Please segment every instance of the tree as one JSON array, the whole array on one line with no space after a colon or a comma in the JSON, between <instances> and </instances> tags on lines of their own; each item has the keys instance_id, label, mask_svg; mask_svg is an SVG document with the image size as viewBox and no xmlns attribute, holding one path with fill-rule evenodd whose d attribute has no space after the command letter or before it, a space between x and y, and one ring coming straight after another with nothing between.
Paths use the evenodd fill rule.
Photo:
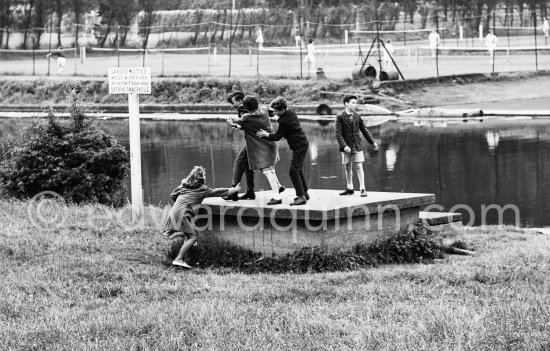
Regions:
<instances>
[{"instance_id":1,"label":"tree","mask_svg":"<svg viewBox=\"0 0 550 351\"><path fill-rule=\"evenodd\" d=\"M9 28L11 25L13 18L11 10L12 2L11 0L0 0L0 29L2 32L4 34L3 30ZM9 38L9 30L6 35L6 41L5 48L8 48ZM0 47L2 43L4 35L3 35L0 35Z\"/></svg>"}]
</instances>

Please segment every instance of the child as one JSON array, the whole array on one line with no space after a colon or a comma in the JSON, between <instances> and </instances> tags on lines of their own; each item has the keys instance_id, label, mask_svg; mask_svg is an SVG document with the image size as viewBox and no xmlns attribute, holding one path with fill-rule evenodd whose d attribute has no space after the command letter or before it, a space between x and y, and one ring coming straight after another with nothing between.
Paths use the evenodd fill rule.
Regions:
<instances>
[{"instance_id":1,"label":"child","mask_svg":"<svg viewBox=\"0 0 550 351\"><path fill-rule=\"evenodd\" d=\"M279 159L278 148L276 142L263 138L256 137L256 133L261 129L271 132L271 123L267 111L259 108L259 103L257 98L249 95L243 99L243 106L249 111L240 118L231 118L228 122L229 125L241 129L245 132L245 140L246 144L249 169L254 170L261 170L266 177L272 190L272 199L266 204L271 205L282 204L282 199L280 193L286 189L281 185L277 177L274 166Z\"/></svg>"},{"instance_id":2,"label":"child","mask_svg":"<svg viewBox=\"0 0 550 351\"><path fill-rule=\"evenodd\" d=\"M182 180L181 185L172 191L171 198L175 202L164 225L163 235L170 239L185 235L186 239L172 265L187 268L192 268L186 262L185 258L187 253L190 248L197 240L197 233L192 224L192 218L196 215L195 210L197 206L201 204L205 197L218 197L225 196L240 191L240 185L230 188L220 188L212 189L205 185L205 181L206 173L204 168L199 166L195 166L188 176Z\"/></svg>"},{"instance_id":3,"label":"child","mask_svg":"<svg viewBox=\"0 0 550 351\"><path fill-rule=\"evenodd\" d=\"M289 175L296 192L296 197L290 205L302 205L306 204L309 198L308 191L308 187L303 172L303 166L306 155L309 148L309 143L306 134L302 128L295 112L289 109L285 97L277 97L270 103L270 107L275 115L279 117L278 121L279 125L276 132L269 133L261 128L256 134L259 137L267 138L268 140L277 141L284 137L287 141L289 146L293 153L289 171Z\"/></svg>"},{"instance_id":4,"label":"child","mask_svg":"<svg viewBox=\"0 0 550 351\"><path fill-rule=\"evenodd\" d=\"M244 173L246 180L247 190L244 194L240 196L236 193L224 198L224 200L232 200L234 201L250 199L255 199L255 194L254 190L255 186L254 179L254 172L249 168L248 161L248 156L246 146L245 144L234 161L233 168L233 173L232 186L234 186L240 182ZM239 118L248 112L244 107L242 103L245 95L239 90L228 97L227 101L232 104L232 106L237 112ZM232 119L230 117L227 122L229 125L233 125Z\"/></svg>"},{"instance_id":5,"label":"child","mask_svg":"<svg viewBox=\"0 0 550 351\"><path fill-rule=\"evenodd\" d=\"M342 156L342 164L344 165L347 185L346 190L339 195L351 195L354 193L353 180L353 172L351 163L354 162L360 185L361 196L366 198L367 194L365 187L363 164L365 160L362 149L361 132L369 143L373 145L374 150L378 150L378 146L365 126L363 121L360 115L356 113L357 103L357 97L353 95L347 95L342 99L346 110L336 115L335 132L336 136Z\"/></svg>"}]
</instances>

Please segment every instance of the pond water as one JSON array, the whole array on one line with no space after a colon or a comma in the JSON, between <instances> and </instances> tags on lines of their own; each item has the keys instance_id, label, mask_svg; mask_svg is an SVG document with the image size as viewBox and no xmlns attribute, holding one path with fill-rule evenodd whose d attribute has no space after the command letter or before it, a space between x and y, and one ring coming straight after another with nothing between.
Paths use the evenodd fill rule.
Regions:
<instances>
[{"instance_id":1,"label":"pond water","mask_svg":"<svg viewBox=\"0 0 550 351\"><path fill-rule=\"evenodd\" d=\"M446 210L453 209L464 214L464 224L500 224L498 209L483 211L484 206L496 205L503 210L503 224L517 224L527 227L550 226L550 120L517 119L418 123L389 122L370 130L381 147L377 153L366 152L365 170L367 190L375 191L435 193L438 204ZM149 203L162 205L169 204L169 194L194 165L201 165L207 168L207 183L212 186L226 187L230 185L232 164L244 142L242 134L217 121L143 121L141 127L144 200ZM311 144L305 165L305 174L311 188L342 190L346 185L332 123L323 126L316 122L302 122ZM117 138L128 147L128 123L124 120L97 121L99 127ZM292 186L288 175L291 153L284 139L280 144L281 161L276 168L281 182L288 187ZM13 135L18 127L19 119L1 119L0 143L6 143L8 135ZM257 189L269 189L268 183L263 175L256 174ZM509 205L517 206L517 214Z\"/></svg>"}]
</instances>

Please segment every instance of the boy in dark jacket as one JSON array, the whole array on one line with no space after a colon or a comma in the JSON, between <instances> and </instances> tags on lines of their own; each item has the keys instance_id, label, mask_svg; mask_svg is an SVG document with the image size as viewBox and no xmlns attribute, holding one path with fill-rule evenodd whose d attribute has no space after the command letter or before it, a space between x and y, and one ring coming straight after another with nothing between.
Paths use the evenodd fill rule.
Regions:
<instances>
[{"instance_id":1,"label":"boy in dark jacket","mask_svg":"<svg viewBox=\"0 0 550 351\"><path fill-rule=\"evenodd\" d=\"M255 199L254 185L254 172L249 167L247 149L245 144L234 161L233 170L232 187L233 187L240 183L244 173L246 179L247 189L245 193L240 196L237 192L223 198L226 200L231 200L235 201L249 199ZM237 91L229 96L227 100L237 112L239 118L241 116L248 112L242 103L244 98L244 93ZM233 123L228 120L228 124Z\"/></svg>"},{"instance_id":2,"label":"boy in dark jacket","mask_svg":"<svg viewBox=\"0 0 550 351\"><path fill-rule=\"evenodd\" d=\"M365 160L361 140L361 133L365 137L370 144L373 145L374 150L378 150L378 146L367 129L360 115L356 113L357 105L357 97L353 95L346 95L343 99L345 110L336 116L335 131L336 136L342 156L342 163L344 166L347 186L345 191L339 195L350 195L354 194L352 161L354 163L360 185L361 194L362 198L368 195L365 189L365 184L363 164Z\"/></svg>"},{"instance_id":3,"label":"boy in dark jacket","mask_svg":"<svg viewBox=\"0 0 550 351\"><path fill-rule=\"evenodd\" d=\"M255 135L274 141L278 141L284 137L287 141L290 148L293 152L291 163L289 171L289 175L294 186L297 196L290 205L301 205L305 204L309 198L307 184L303 172L303 166L306 154L309 148L309 143L305 133L302 128L295 112L288 109L287 102L284 97L277 97L270 103L270 107L277 116L279 116L278 123L278 130L274 133L269 133L261 128Z\"/></svg>"}]
</instances>

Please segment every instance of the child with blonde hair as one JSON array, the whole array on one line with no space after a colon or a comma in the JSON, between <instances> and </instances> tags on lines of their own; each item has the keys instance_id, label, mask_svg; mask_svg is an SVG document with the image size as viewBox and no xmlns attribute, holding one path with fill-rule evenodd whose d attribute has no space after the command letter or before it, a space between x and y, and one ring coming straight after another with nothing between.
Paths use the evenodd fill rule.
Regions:
<instances>
[{"instance_id":1,"label":"child with blonde hair","mask_svg":"<svg viewBox=\"0 0 550 351\"><path fill-rule=\"evenodd\" d=\"M205 168L196 165L186 178L182 180L181 184L171 192L171 198L174 202L163 228L163 235L170 239L182 236L186 238L177 256L171 264L175 266L187 268L192 268L187 262L187 254L192 245L197 241L198 237L197 233L193 225L192 220L196 215L195 211L206 197L218 197L227 196L240 191L240 183L231 188L211 188L205 185L206 173Z\"/></svg>"}]
</instances>

